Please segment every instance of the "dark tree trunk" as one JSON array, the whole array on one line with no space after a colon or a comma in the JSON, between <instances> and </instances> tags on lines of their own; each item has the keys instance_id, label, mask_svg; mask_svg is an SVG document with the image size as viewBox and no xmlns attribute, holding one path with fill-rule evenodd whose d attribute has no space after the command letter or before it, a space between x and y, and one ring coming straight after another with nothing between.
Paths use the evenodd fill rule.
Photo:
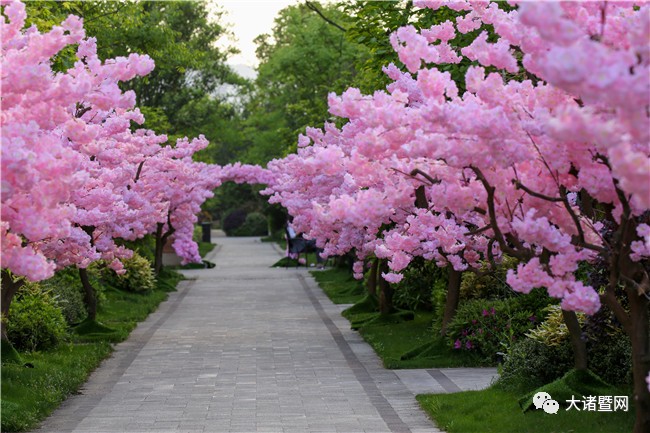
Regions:
<instances>
[{"instance_id":1,"label":"dark tree trunk","mask_svg":"<svg viewBox=\"0 0 650 433\"><path fill-rule=\"evenodd\" d=\"M374 258L372 263L369 276L367 282L367 288L368 294L372 296L376 296L377 294L378 270L379 264L380 259Z\"/></svg>"},{"instance_id":2,"label":"dark tree trunk","mask_svg":"<svg viewBox=\"0 0 650 433\"><path fill-rule=\"evenodd\" d=\"M1 339L8 342L7 332L5 323L8 318L10 306L14 296L20 288L24 284L24 280L14 281L12 275L6 270L2 270L1 277L1 314L2 318L0 327Z\"/></svg>"},{"instance_id":3,"label":"dark tree trunk","mask_svg":"<svg viewBox=\"0 0 650 433\"><path fill-rule=\"evenodd\" d=\"M632 365L634 388L634 403L636 410L636 417L634 429L634 433L645 433L650 432L650 391L646 382L646 378L650 372L650 336L648 320L649 320L649 302L646 297L637 293L633 289L629 289L627 293L634 293L634 296L630 296L630 320L631 330L630 334L632 349Z\"/></svg>"},{"instance_id":4,"label":"dark tree trunk","mask_svg":"<svg viewBox=\"0 0 650 433\"><path fill-rule=\"evenodd\" d=\"M448 265L448 280L446 301L440 334L445 337L447 331L447 327L455 315L459 303L462 272L457 271L450 265Z\"/></svg>"},{"instance_id":5,"label":"dark tree trunk","mask_svg":"<svg viewBox=\"0 0 650 433\"><path fill-rule=\"evenodd\" d=\"M157 277L162 269L163 246L164 248L163 235L163 230L164 224L158 222L157 226L157 230L155 236L155 242L154 265L154 273Z\"/></svg>"},{"instance_id":6,"label":"dark tree trunk","mask_svg":"<svg viewBox=\"0 0 650 433\"><path fill-rule=\"evenodd\" d=\"M576 370L587 370L588 366L588 358L586 346L586 343L582 337L582 330L575 312L571 311L562 310L562 315L569 332L574 356L574 366Z\"/></svg>"},{"instance_id":7,"label":"dark tree trunk","mask_svg":"<svg viewBox=\"0 0 650 433\"><path fill-rule=\"evenodd\" d=\"M87 269L79 268L79 274L83 289L84 289L84 302L88 315L88 319L94 321L96 320L97 306L97 299L95 290L91 283L89 278Z\"/></svg>"},{"instance_id":8,"label":"dark tree trunk","mask_svg":"<svg viewBox=\"0 0 650 433\"><path fill-rule=\"evenodd\" d=\"M154 273L157 277L159 275L162 269L163 265L163 249L166 243L169 238L176 230L168 223L169 230L164 233L164 228L165 224L158 222L155 237L155 244L154 267Z\"/></svg>"},{"instance_id":9,"label":"dark tree trunk","mask_svg":"<svg viewBox=\"0 0 650 433\"><path fill-rule=\"evenodd\" d=\"M386 315L391 313L394 311L393 304L393 289L389 282L386 281L381 275L381 273L386 273L389 271L387 261L382 259L378 269L377 276L379 292L379 311L381 315Z\"/></svg>"}]
</instances>

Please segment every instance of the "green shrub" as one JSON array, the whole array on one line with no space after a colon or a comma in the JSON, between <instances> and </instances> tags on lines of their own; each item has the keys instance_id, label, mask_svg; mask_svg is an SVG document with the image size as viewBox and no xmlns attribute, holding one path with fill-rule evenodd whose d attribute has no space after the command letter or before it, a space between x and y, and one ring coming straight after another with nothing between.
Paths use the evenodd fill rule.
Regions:
<instances>
[{"instance_id":1,"label":"green shrub","mask_svg":"<svg viewBox=\"0 0 650 433\"><path fill-rule=\"evenodd\" d=\"M27 351L46 350L56 346L65 339L67 331L65 318L50 293L35 283L26 283L16 296L11 304L7 324L7 334L10 341L17 350Z\"/></svg>"},{"instance_id":2,"label":"green shrub","mask_svg":"<svg viewBox=\"0 0 650 433\"><path fill-rule=\"evenodd\" d=\"M447 270L437 267L435 263L418 257L409 266L403 273L404 276L401 282L396 285L393 298L393 302L396 307L415 311L420 309L432 311L433 303L432 293L435 283L442 280L446 286L446 278Z\"/></svg>"},{"instance_id":3,"label":"green shrub","mask_svg":"<svg viewBox=\"0 0 650 433\"><path fill-rule=\"evenodd\" d=\"M142 238L138 239L134 241L116 240L118 244L123 246L128 249L136 252L142 256L153 262L155 254L155 236L151 234L148 234Z\"/></svg>"},{"instance_id":4,"label":"green shrub","mask_svg":"<svg viewBox=\"0 0 650 433\"><path fill-rule=\"evenodd\" d=\"M548 346L539 341L528 338L522 338L511 346L501 370L499 381L500 386L517 389L523 384L532 389L551 382L561 377L574 366L573 351L570 343L567 339L554 346Z\"/></svg>"},{"instance_id":5,"label":"green shrub","mask_svg":"<svg viewBox=\"0 0 650 433\"><path fill-rule=\"evenodd\" d=\"M515 294L511 288L506 282L507 271L516 267L518 260L504 255L500 264L494 269L489 269L489 264L485 263L480 270L485 274L479 275L473 272L463 272L460 293L460 300L481 299L503 299L511 297Z\"/></svg>"},{"instance_id":6,"label":"green shrub","mask_svg":"<svg viewBox=\"0 0 650 433\"><path fill-rule=\"evenodd\" d=\"M557 346L568 340L570 337L569 331L564 321L562 310L560 305L551 305L545 309L548 313L545 319L538 327L527 333L528 337L541 343L547 346ZM578 320L581 325L583 325L585 320L585 315L581 313L577 313Z\"/></svg>"},{"instance_id":7,"label":"green shrub","mask_svg":"<svg viewBox=\"0 0 650 433\"><path fill-rule=\"evenodd\" d=\"M434 313L434 324L433 328L437 335L438 334L442 324L447 297L447 291L448 279L447 270L442 270L441 278L435 281L432 287L431 298L432 310Z\"/></svg>"},{"instance_id":8,"label":"green shrub","mask_svg":"<svg viewBox=\"0 0 650 433\"><path fill-rule=\"evenodd\" d=\"M626 384L631 383L631 343L628 337L610 309L604 306L595 314L586 318L583 327L583 334L586 338L589 357L589 367L602 378L612 384Z\"/></svg>"},{"instance_id":9,"label":"green shrub","mask_svg":"<svg viewBox=\"0 0 650 433\"><path fill-rule=\"evenodd\" d=\"M229 236L235 235L234 231L240 227L245 223L247 215L247 211L240 209L234 209L226 214L222 222L222 228L225 233Z\"/></svg>"},{"instance_id":10,"label":"green shrub","mask_svg":"<svg viewBox=\"0 0 650 433\"><path fill-rule=\"evenodd\" d=\"M450 345L455 349L460 350L472 351L487 359L497 360L499 352L506 353L512 343L524 337L526 332L532 329L544 315L543 311L551 301L543 289L535 289L529 294L501 300L491 300L479 299L467 301L461 304L448 327L448 336Z\"/></svg>"},{"instance_id":11,"label":"green shrub","mask_svg":"<svg viewBox=\"0 0 650 433\"><path fill-rule=\"evenodd\" d=\"M130 259L123 260L122 262L126 271L124 274L115 274L116 276L117 287L123 290L135 292L147 292L153 290L155 287L155 278L151 263L151 262L137 253L134 253Z\"/></svg>"},{"instance_id":12,"label":"green shrub","mask_svg":"<svg viewBox=\"0 0 650 433\"><path fill-rule=\"evenodd\" d=\"M50 293L63 314L68 325L73 325L79 323L84 320L87 315L86 309L84 303L81 283L78 275L78 271L74 268L68 268L59 271L51 278L40 283L44 290Z\"/></svg>"},{"instance_id":13,"label":"green shrub","mask_svg":"<svg viewBox=\"0 0 650 433\"><path fill-rule=\"evenodd\" d=\"M632 351L630 339L627 335L623 334L617 336L609 336L599 340L587 342L589 368L604 380L612 385L627 384L632 384Z\"/></svg>"},{"instance_id":14,"label":"green shrub","mask_svg":"<svg viewBox=\"0 0 650 433\"><path fill-rule=\"evenodd\" d=\"M252 212L247 214L242 225L230 231L229 235L236 236L265 236L268 232L268 225L266 217L262 214L257 212Z\"/></svg>"},{"instance_id":15,"label":"green shrub","mask_svg":"<svg viewBox=\"0 0 650 433\"><path fill-rule=\"evenodd\" d=\"M534 380L537 386L554 381L573 367L573 354L569 334L563 320L560 307L554 304L546 309L550 313L538 328L528 333L529 337L513 345L503 366L502 379L504 383L513 383L530 380ZM578 315L583 331L583 336L587 341L588 367L606 382L615 385L631 384L631 344L629 338L611 317L611 311L603 308L593 316Z\"/></svg>"}]
</instances>

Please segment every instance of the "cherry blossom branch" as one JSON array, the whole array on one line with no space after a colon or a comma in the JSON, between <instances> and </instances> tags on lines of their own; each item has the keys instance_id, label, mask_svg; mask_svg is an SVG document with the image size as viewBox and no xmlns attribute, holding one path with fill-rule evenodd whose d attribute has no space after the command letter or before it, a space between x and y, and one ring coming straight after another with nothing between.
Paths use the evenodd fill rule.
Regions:
<instances>
[{"instance_id":1,"label":"cherry blossom branch","mask_svg":"<svg viewBox=\"0 0 650 433\"><path fill-rule=\"evenodd\" d=\"M553 202L563 202L563 198L559 197L553 197L542 194L534 191L524 185L518 180L512 180L513 184L514 184L516 189L520 189L524 191L528 194L534 197L539 198L546 201Z\"/></svg>"}]
</instances>

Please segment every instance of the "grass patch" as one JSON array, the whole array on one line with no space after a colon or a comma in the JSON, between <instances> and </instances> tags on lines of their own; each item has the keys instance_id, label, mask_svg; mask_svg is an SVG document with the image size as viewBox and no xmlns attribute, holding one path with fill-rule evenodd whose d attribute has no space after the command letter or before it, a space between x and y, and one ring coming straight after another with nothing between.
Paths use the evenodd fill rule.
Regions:
<instances>
[{"instance_id":1,"label":"grass patch","mask_svg":"<svg viewBox=\"0 0 650 433\"><path fill-rule=\"evenodd\" d=\"M199 253L202 258L203 258L209 253L215 249L216 245L216 244L209 242L198 242Z\"/></svg>"},{"instance_id":2,"label":"grass patch","mask_svg":"<svg viewBox=\"0 0 650 433\"><path fill-rule=\"evenodd\" d=\"M448 346L446 340L434 333L432 329L434 314L427 311L401 312L381 318L378 312L376 300L366 295L362 282L355 280L347 269L336 268L311 273L321 288L335 304L356 304L343 312L343 316L350 320L352 329L358 329L364 340L372 346L386 368L397 369L416 368L475 367L484 365L476 355L468 352L455 351Z\"/></svg>"},{"instance_id":3,"label":"grass patch","mask_svg":"<svg viewBox=\"0 0 650 433\"><path fill-rule=\"evenodd\" d=\"M168 292L175 290L176 284L182 279L182 275L167 269L163 269L155 290L145 293L128 292L108 287L105 292L106 300L101 303L97 316L97 322L113 331L108 333L92 332L82 335L73 335L71 342L45 352L20 353L23 364L3 364L1 373L2 383L1 422L3 431L23 431L32 429L45 418L69 395L74 394L86 380L88 376L112 351L112 343L124 340L139 321L144 320L168 296Z\"/></svg>"},{"instance_id":4,"label":"grass patch","mask_svg":"<svg viewBox=\"0 0 650 433\"><path fill-rule=\"evenodd\" d=\"M556 415L547 414L542 410L535 410L523 413L518 402L522 394L501 389L497 384L487 389L480 391L469 391L450 394L420 395L416 397L422 407L441 429L449 433L599 433L626 433L632 431L634 420L634 411L631 407L629 412L591 412L561 409ZM628 395L622 390L620 395ZM575 398L582 399L582 395Z\"/></svg>"},{"instance_id":5,"label":"grass patch","mask_svg":"<svg viewBox=\"0 0 650 433\"><path fill-rule=\"evenodd\" d=\"M359 330L365 341L369 343L382 360L385 367L392 369L421 368L439 368L481 366L480 359L467 352L459 352L449 348L446 341L441 337L436 337L431 328L432 321L434 317L433 313L424 311L417 311L413 320L392 323L390 319L382 320L374 320L365 325L361 326Z\"/></svg>"},{"instance_id":6,"label":"grass patch","mask_svg":"<svg viewBox=\"0 0 650 433\"><path fill-rule=\"evenodd\" d=\"M105 334L105 336L99 336L99 334L91 334L93 340L102 339L113 342L123 341L135 327L137 323L143 320L151 313L157 309L158 305L168 297L168 290L158 289L147 293L129 292L123 291L116 289L108 289L106 292L106 302L103 303L98 311L97 317L97 321L115 332ZM85 337L81 336L79 341L86 341Z\"/></svg>"},{"instance_id":7,"label":"grass patch","mask_svg":"<svg viewBox=\"0 0 650 433\"><path fill-rule=\"evenodd\" d=\"M355 280L348 270L337 268L322 271L310 272L321 288L335 304L352 304L361 300L365 294L365 290L362 283L358 280Z\"/></svg>"},{"instance_id":8,"label":"grass patch","mask_svg":"<svg viewBox=\"0 0 650 433\"><path fill-rule=\"evenodd\" d=\"M49 414L69 395L74 393L85 381L87 377L112 350L108 342L96 342L88 344L66 344L47 352L22 354L23 362L33 365L33 368L27 368L17 364L6 364L2 366L2 401L1 405L2 415L2 431L24 431L34 427Z\"/></svg>"}]
</instances>

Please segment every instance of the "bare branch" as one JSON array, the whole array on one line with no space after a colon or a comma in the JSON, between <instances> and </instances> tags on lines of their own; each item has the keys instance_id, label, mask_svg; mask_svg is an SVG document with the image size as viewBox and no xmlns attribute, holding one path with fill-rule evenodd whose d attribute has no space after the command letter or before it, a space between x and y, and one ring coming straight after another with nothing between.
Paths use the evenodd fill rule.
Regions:
<instances>
[{"instance_id":1,"label":"bare branch","mask_svg":"<svg viewBox=\"0 0 650 433\"><path fill-rule=\"evenodd\" d=\"M342 31L344 32L348 31L345 28L328 18L312 3L308 1L305 1L305 5L310 9L315 12L325 21L329 24Z\"/></svg>"},{"instance_id":2,"label":"bare branch","mask_svg":"<svg viewBox=\"0 0 650 433\"><path fill-rule=\"evenodd\" d=\"M512 180L515 185L516 189L520 189L524 191L528 194L534 197L539 198L546 201L555 202L563 202L563 198L559 197L553 197L542 194L534 191L530 189L517 180Z\"/></svg>"}]
</instances>

